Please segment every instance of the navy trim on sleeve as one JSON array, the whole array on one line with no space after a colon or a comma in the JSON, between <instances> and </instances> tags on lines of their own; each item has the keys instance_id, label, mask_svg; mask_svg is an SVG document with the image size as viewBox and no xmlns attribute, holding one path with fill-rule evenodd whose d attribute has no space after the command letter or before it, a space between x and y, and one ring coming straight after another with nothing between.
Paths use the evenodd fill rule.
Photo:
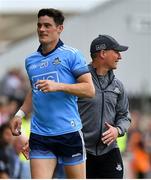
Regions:
<instances>
[{"instance_id":1,"label":"navy trim on sleeve","mask_svg":"<svg viewBox=\"0 0 151 180\"><path fill-rule=\"evenodd\" d=\"M74 75L76 78L76 79L82 75L90 72L88 68L84 67L79 69L75 71L74 70Z\"/></svg>"}]
</instances>

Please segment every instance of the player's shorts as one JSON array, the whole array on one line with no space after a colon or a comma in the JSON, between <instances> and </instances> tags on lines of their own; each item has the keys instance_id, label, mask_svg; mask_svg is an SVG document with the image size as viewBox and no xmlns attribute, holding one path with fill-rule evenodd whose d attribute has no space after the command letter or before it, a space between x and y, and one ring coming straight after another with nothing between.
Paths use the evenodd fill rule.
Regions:
<instances>
[{"instance_id":1,"label":"player's shorts","mask_svg":"<svg viewBox=\"0 0 151 180\"><path fill-rule=\"evenodd\" d=\"M66 165L74 165L79 164L85 161L86 159L86 155L83 137L81 130L76 132L68 133L63 135L53 136L44 136L32 133L30 134L29 145L30 150L29 154L29 158L32 159L57 159L58 163Z\"/></svg>"}]
</instances>

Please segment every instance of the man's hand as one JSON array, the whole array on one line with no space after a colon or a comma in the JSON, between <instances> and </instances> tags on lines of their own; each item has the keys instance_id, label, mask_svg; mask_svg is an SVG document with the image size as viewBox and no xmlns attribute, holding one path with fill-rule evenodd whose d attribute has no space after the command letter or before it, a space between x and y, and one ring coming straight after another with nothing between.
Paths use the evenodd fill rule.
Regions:
<instances>
[{"instance_id":1,"label":"man's hand","mask_svg":"<svg viewBox=\"0 0 151 180\"><path fill-rule=\"evenodd\" d=\"M59 87L59 83L56 82L51 80L41 80L37 81L35 85L39 88L38 89L45 93L48 92L54 92L60 90L58 89Z\"/></svg>"},{"instance_id":2,"label":"man's hand","mask_svg":"<svg viewBox=\"0 0 151 180\"><path fill-rule=\"evenodd\" d=\"M22 150L22 152L26 159L29 160L29 141L27 141L23 147Z\"/></svg>"},{"instance_id":3,"label":"man's hand","mask_svg":"<svg viewBox=\"0 0 151 180\"><path fill-rule=\"evenodd\" d=\"M106 122L105 123L106 127L108 128L102 135L101 141L102 140L104 144L110 145L112 142L116 140L118 136L118 132L117 128L112 126Z\"/></svg>"},{"instance_id":4,"label":"man's hand","mask_svg":"<svg viewBox=\"0 0 151 180\"><path fill-rule=\"evenodd\" d=\"M19 136L21 133L21 127L22 121L21 117L17 116L15 116L10 122L10 127L11 131L14 136Z\"/></svg>"}]
</instances>

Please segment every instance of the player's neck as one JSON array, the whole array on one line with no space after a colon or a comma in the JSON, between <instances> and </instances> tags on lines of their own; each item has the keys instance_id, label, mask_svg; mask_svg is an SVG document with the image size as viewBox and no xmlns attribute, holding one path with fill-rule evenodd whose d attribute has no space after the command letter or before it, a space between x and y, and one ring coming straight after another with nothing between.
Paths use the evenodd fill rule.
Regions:
<instances>
[{"instance_id":1,"label":"player's neck","mask_svg":"<svg viewBox=\"0 0 151 180\"><path fill-rule=\"evenodd\" d=\"M51 43L47 44L42 44L42 52L43 54L47 54L48 53L54 49L55 49L56 46L59 40L55 40L57 41L52 41Z\"/></svg>"}]
</instances>

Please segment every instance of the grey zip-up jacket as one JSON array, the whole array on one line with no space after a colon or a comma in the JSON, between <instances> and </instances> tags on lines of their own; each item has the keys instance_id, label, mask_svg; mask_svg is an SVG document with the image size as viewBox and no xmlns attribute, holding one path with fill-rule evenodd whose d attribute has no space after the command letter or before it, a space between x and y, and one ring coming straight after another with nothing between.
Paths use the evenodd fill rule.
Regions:
<instances>
[{"instance_id":1,"label":"grey zip-up jacket","mask_svg":"<svg viewBox=\"0 0 151 180\"><path fill-rule=\"evenodd\" d=\"M107 75L103 77L99 76L96 74L96 70L90 64L89 67L92 77L95 88L96 93L95 97L91 98L79 98L78 101L79 111L83 125L83 129L82 129L84 137L87 152L88 152L94 155L100 155L104 154L108 152L114 148L118 148L116 141L112 143L108 146L104 144L101 140L102 133L106 130L105 123L106 122L107 122L111 125L117 127L119 127L121 131L121 136L123 136L128 129L130 125L131 121L129 110L129 107L128 98L124 89L123 85L119 80L114 77L113 71L109 71Z\"/></svg>"}]
</instances>

